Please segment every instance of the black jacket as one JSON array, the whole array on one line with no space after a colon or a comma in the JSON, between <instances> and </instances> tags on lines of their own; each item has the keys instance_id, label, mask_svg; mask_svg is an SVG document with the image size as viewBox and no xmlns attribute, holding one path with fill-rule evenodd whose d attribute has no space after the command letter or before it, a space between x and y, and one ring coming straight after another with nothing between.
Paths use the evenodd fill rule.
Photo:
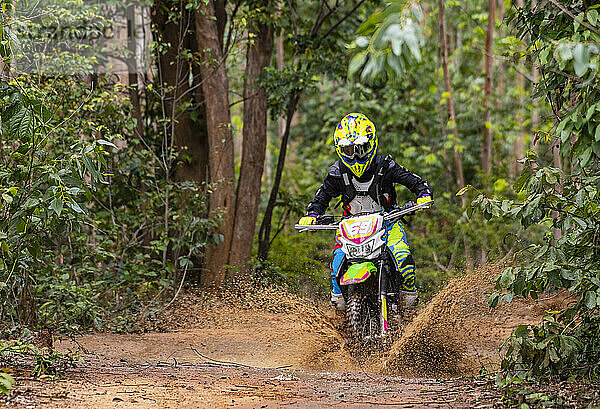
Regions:
<instances>
[{"instance_id":1,"label":"black jacket","mask_svg":"<svg viewBox=\"0 0 600 409\"><path fill-rule=\"evenodd\" d=\"M428 194L433 197L432 190L428 183L419 176L409 171L392 160L380 155L375 155L374 159L369 167L360 178L356 178L348 169L341 160L336 161L330 168L328 173L322 185L317 192L314 199L310 202L307 208L307 215L323 215L331 199L341 195L343 205L347 205L348 198L346 185L344 181L343 172L361 182L366 182L382 171L378 186L371 186L379 190L379 197L375 194L370 194L377 202L385 208L396 204L396 196L394 183L398 183L404 185L418 197Z\"/></svg>"}]
</instances>

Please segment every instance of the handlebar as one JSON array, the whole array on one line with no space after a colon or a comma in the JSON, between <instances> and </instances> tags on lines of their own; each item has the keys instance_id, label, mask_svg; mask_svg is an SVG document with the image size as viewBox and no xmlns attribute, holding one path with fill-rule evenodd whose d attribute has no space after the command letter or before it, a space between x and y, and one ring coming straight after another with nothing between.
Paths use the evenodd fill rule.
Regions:
<instances>
[{"instance_id":1,"label":"handlebar","mask_svg":"<svg viewBox=\"0 0 600 409\"><path fill-rule=\"evenodd\" d=\"M404 206L394 208L388 212L384 213L384 221L387 222L398 220L404 216L414 214L418 210L430 208L435 201L431 201L420 205L413 202L407 202ZM295 224L294 228L300 231L300 232L308 230L337 230L339 222L342 218L338 219L333 215L316 216L317 224L309 225L305 225Z\"/></svg>"}]
</instances>

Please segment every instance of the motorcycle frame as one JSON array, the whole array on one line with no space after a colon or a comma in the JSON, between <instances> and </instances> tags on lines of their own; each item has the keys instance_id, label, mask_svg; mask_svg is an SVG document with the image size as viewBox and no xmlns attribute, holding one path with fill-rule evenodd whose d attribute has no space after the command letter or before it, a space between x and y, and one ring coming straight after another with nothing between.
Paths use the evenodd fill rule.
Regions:
<instances>
[{"instance_id":1,"label":"motorcycle frame","mask_svg":"<svg viewBox=\"0 0 600 409\"><path fill-rule=\"evenodd\" d=\"M376 259L354 259L346 258L347 262L366 261L379 261L378 272L378 292L380 323L380 336L385 337L389 332L387 302L389 296L395 294L387 291L388 282L390 278L386 276L391 272L384 270L386 258L390 256L387 250L388 233L386 232L383 238L385 243L384 248ZM434 200L420 205L410 202L401 207L393 209L387 213L382 210L384 217L384 224L394 223L399 220L404 220L402 216L413 214L418 210L426 209L432 206ZM326 224L304 225L296 224L294 228L301 232L312 230L338 230L340 223L345 217L337 218L332 215L325 215L320 217L329 220L333 220L333 222ZM359 285L364 283L351 284L354 285Z\"/></svg>"}]
</instances>

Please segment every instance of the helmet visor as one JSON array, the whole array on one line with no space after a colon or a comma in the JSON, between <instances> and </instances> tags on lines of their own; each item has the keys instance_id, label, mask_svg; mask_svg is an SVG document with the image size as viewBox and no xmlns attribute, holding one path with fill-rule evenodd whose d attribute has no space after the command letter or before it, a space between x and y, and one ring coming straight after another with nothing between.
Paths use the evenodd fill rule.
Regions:
<instances>
[{"instance_id":1,"label":"helmet visor","mask_svg":"<svg viewBox=\"0 0 600 409\"><path fill-rule=\"evenodd\" d=\"M341 153L346 157L350 159L359 158L363 158L367 155L371 148L371 142L366 142L362 144L354 144L343 146L341 148Z\"/></svg>"},{"instance_id":2,"label":"helmet visor","mask_svg":"<svg viewBox=\"0 0 600 409\"><path fill-rule=\"evenodd\" d=\"M341 147L341 153L346 157L351 159L354 158L355 152L355 145L347 145Z\"/></svg>"}]
</instances>

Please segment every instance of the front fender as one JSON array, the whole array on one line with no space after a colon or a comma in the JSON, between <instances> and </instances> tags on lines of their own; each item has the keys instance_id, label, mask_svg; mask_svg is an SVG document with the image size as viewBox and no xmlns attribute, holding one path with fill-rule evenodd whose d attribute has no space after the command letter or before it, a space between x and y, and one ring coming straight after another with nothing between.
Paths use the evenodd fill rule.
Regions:
<instances>
[{"instance_id":1,"label":"front fender","mask_svg":"<svg viewBox=\"0 0 600 409\"><path fill-rule=\"evenodd\" d=\"M377 269L375 265L371 262L362 262L364 263L352 264L340 279L340 285L347 285L360 283L366 281L371 275L376 273Z\"/></svg>"}]
</instances>

